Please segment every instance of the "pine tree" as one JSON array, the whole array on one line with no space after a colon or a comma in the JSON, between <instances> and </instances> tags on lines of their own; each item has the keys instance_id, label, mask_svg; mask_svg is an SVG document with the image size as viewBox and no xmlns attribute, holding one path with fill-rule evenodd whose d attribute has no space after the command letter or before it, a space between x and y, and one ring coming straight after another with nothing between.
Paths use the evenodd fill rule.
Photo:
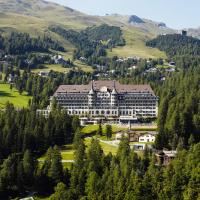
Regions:
<instances>
[{"instance_id":1,"label":"pine tree","mask_svg":"<svg viewBox=\"0 0 200 200\"><path fill-rule=\"evenodd\" d=\"M98 176L96 172L92 171L91 171L88 177L86 184L86 192L89 200L90 199L98 199Z\"/></svg>"},{"instance_id":2,"label":"pine tree","mask_svg":"<svg viewBox=\"0 0 200 200\"><path fill-rule=\"evenodd\" d=\"M99 175L101 175L103 169L102 168L103 163L102 161L103 151L100 144L99 145L99 140L97 139L93 139L92 137L91 145L88 151L87 160L89 164L88 169L88 171L94 171Z\"/></svg>"},{"instance_id":3,"label":"pine tree","mask_svg":"<svg viewBox=\"0 0 200 200\"><path fill-rule=\"evenodd\" d=\"M97 132L97 135L102 136L103 134L102 130L102 126L100 122L99 125Z\"/></svg>"},{"instance_id":4,"label":"pine tree","mask_svg":"<svg viewBox=\"0 0 200 200\"><path fill-rule=\"evenodd\" d=\"M62 181L63 177L63 171L62 160L60 152L57 146L54 146L51 157L51 162L50 167L48 173L49 177L56 183L60 183L58 182Z\"/></svg>"},{"instance_id":5,"label":"pine tree","mask_svg":"<svg viewBox=\"0 0 200 200\"><path fill-rule=\"evenodd\" d=\"M117 157L120 161L128 157L130 153L129 139L128 138L123 136L119 144L119 147L117 153Z\"/></svg>"},{"instance_id":6,"label":"pine tree","mask_svg":"<svg viewBox=\"0 0 200 200\"><path fill-rule=\"evenodd\" d=\"M85 186L85 178L86 174L85 165L85 145L83 140L79 129L77 129L74 139L74 143L73 143L75 151L74 156L75 154L74 165L71 173L70 186L71 190L73 194L77 199L84 194Z\"/></svg>"},{"instance_id":7,"label":"pine tree","mask_svg":"<svg viewBox=\"0 0 200 200\"><path fill-rule=\"evenodd\" d=\"M26 150L23 157L23 168L25 179L25 181L27 185L31 185L34 181L34 175L35 165L36 165L34 160L29 150Z\"/></svg>"},{"instance_id":8,"label":"pine tree","mask_svg":"<svg viewBox=\"0 0 200 200\"><path fill-rule=\"evenodd\" d=\"M78 117L76 116L74 116L72 120L72 129L74 133L75 133L78 128L80 128L80 121Z\"/></svg>"},{"instance_id":9,"label":"pine tree","mask_svg":"<svg viewBox=\"0 0 200 200\"><path fill-rule=\"evenodd\" d=\"M60 184L59 182L55 188L55 192L54 194L50 196L50 200L70 200L67 189L66 185L64 183L60 182Z\"/></svg>"},{"instance_id":10,"label":"pine tree","mask_svg":"<svg viewBox=\"0 0 200 200\"><path fill-rule=\"evenodd\" d=\"M112 126L107 124L106 127L106 135L107 139L110 138L112 138Z\"/></svg>"}]
</instances>

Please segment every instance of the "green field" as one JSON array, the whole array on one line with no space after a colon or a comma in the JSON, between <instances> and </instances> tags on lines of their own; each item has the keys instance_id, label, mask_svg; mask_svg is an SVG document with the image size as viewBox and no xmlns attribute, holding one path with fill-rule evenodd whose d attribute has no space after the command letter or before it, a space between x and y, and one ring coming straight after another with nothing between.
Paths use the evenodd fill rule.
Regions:
<instances>
[{"instance_id":1,"label":"green field","mask_svg":"<svg viewBox=\"0 0 200 200\"><path fill-rule=\"evenodd\" d=\"M90 125L86 126L81 130L82 134L87 135L89 135L96 132L98 129L99 125L97 124L95 125ZM157 126L156 124L152 126L135 126L131 128L131 130L136 131L155 131L157 130ZM112 125L112 129L113 133L119 132L120 131L127 130L129 129L125 127L121 127L116 125ZM106 129L106 125L103 125L102 128L103 133L105 134Z\"/></svg>"},{"instance_id":2,"label":"green field","mask_svg":"<svg viewBox=\"0 0 200 200\"><path fill-rule=\"evenodd\" d=\"M94 71L92 67L80 61L75 61L74 64L77 70L78 69L79 69L85 72L93 72Z\"/></svg>"},{"instance_id":3,"label":"green field","mask_svg":"<svg viewBox=\"0 0 200 200\"><path fill-rule=\"evenodd\" d=\"M98 124L94 125L90 125L86 126L81 130L82 134L87 135L97 131L99 126ZM115 133L122 130L126 130L127 128L116 126L118 125L112 125L112 129L113 133ZM106 125L103 125L102 128L103 133L105 134L106 129Z\"/></svg>"},{"instance_id":4,"label":"green field","mask_svg":"<svg viewBox=\"0 0 200 200\"><path fill-rule=\"evenodd\" d=\"M123 31L124 37L126 41L126 45L122 47L113 48L112 51L108 50L108 54L111 58L112 56L125 57L133 57L135 56L143 58L166 58L166 54L155 48L150 48L145 45L145 40L146 42L149 38L150 40L150 35L145 35L147 34L137 29L132 27L127 27L129 28L123 28Z\"/></svg>"},{"instance_id":5,"label":"green field","mask_svg":"<svg viewBox=\"0 0 200 200\"><path fill-rule=\"evenodd\" d=\"M60 153L61 151L61 156L63 161L65 161L70 160L68 161L74 160L74 152L73 145L71 144L69 145L65 145L62 147ZM100 142L100 144L105 154L107 154L111 152L114 156L117 152L117 147L107 144L103 142ZM86 153L91 144L91 139L93 138L86 138L85 137L84 142L86 146ZM44 155L38 159L39 161L43 162L45 160L46 156L47 155ZM67 163L63 163L64 166Z\"/></svg>"},{"instance_id":6,"label":"green field","mask_svg":"<svg viewBox=\"0 0 200 200\"><path fill-rule=\"evenodd\" d=\"M78 70L79 69L85 72L93 72L93 71L92 67L80 62L81 61L75 61L75 67L71 68L65 68L61 66L63 65L57 64L46 64L44 68L34 69L32 69L32 72L37 73L39 73L41 71L47 72L52 70L52 71L64 73L67 73L74 68L74 69Z\"/></svg>"},{"instance_id":7,"label":"green field","mask_svg":"<svg viewBox=\"0 0 200 200\"><path fill-rule=\"evenodd\" d=\"M52 64L48 65L45 65L45 67L40 69L32 69L32 72L37 73L39 73L41 71L47 72L53 70L51 71L61 72L62 73L69 72L70 68L65 68L58 64Z\"/></svg>"},{"instance_id":8,"label":"green field","mask_svg":"<svg viewBox=\"0 0 200 200\"><path fill-rule=\"evenodd\" d=\"M113 153L111 154L116 155L117 151L118 148L112 145L107 144L103 142L100 142L100 144L103 150L104 154L106 154L106 155L110 153ZM86 138L85 140L86 150L86 152L89 147L90 147L91 143L91 138Z\"/></svg>"},{"instance_id":9,"label":"green field","mask_svg":"<svg viewBox=\"0 0 200 200\"><path fill-rule=\"evenodd\" d=\"M21 96L18 91L14 87L11 91L10 89L10 85L8 84L0 84L0 108L4 108L7 101L8 102L13 103L15 107L20 108L29 106L28 105L28 100L32 98L31 96L27 96L27 93L25 92L23 92Z\"/></svg>"}]
</instances>

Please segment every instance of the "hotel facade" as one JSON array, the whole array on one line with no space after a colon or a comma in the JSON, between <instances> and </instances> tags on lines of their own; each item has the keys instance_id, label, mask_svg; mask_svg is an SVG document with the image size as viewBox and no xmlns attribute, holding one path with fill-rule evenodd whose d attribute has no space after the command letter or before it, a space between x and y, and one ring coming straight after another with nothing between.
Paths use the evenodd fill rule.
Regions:
<instances>
[{"instance_id":1,"label":"hotel facade","mask_svg":"<svg viewBox=\"0 0 200 200\"><path fill-rule=\"evenodd\" d=\"M92 81L87 85L60 85L56 91L51 99L54 98L56 99L58 105L63 109L67 110L69 115L77 115L81 117L86 120L89 118L91 119L105 118L112 121L114 119L123 123L134 121L138 118L156 118L158 114L158 97L154 93L150 85L127 85L121 84L116 81ZM44 115L49 113L51 109L51 103L50 108L39 112L45 112Z\"/></svg>"}]
</instances>

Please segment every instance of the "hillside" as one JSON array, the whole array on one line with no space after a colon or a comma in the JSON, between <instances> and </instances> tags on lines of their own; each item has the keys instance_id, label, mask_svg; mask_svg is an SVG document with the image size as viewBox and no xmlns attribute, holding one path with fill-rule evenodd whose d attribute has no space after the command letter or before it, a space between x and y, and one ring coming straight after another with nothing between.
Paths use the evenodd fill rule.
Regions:
<instances>
[{"instance_id":1,"label":"hillside","mask_svg":"<svg viewBox=\"0 0 200 200\"><path fill-rule=\"evenodd\" d=\"M84 14L67 7L61 6L57 4L48 2L49 1L37 0L7 0L9 1L0 0L0 12L5 13L13 13L21 15L35 17L35 18L43 20L49 23L57 23L61 22L61 23L69 26L75 28L82 27L86 27L86 26L95 24L99 21L96 17L91 18Z\"/></svg>"},{"instance_id":2,"label":"hillside","mask_svg":"<svg viewBox=\"0 0 200 200\"><path fill-rule=\"evenodd\" d=\"M192 37L185 36L178 34L171 34L167 35L161 35L154 39L147 42L147 45L151 47L161 49L159 50L164 51L168 54L167 55L171 57L176 56L181 56L185 55L194 56L199 56L200 54L200 40Z\"/></svg>"},{"instance_id":3,"label":"hillside","mask_svg":"<svg viewBox=\"0 0 200 200\"><path fill-rule=\"evenodd\" d=\"M23 32L27 32L34 36L42 35L44 34L49 35L62 43L67 50L67 54L64 54L65 57L71 57L73 52L75 48L71 43L65 40L58 35L49 31L48 28L51 25L59 25L65 28L69 29L82 30L89 26L98 25L105 23L109 25L119 26L122 29L124 37L126 41L126 46L114 48L112 52L108 52L110 56L116 55L124 57L130 56L147 57L165 57L165 54L156 49L152 49L145 46L145 42L150 39L154 37L158 34L169 30L167 27L166 30L162 30L149 21L145 21L145 26L138 27L129 23L129 16L124 16L114 15L101 17L99 16L91 16L77 11L67 7L61 6L57 4L41 0L7 0L9 1L0 0L0 29L5 31L10 31L17 30Z\"/></svg>"}]
</instances>

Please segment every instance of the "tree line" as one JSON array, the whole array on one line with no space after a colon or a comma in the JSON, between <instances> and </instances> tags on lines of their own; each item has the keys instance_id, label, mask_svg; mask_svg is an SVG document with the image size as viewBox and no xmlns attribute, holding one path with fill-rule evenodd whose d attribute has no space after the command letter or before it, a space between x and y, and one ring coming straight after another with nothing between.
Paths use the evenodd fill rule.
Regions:
<instances>
[{"instance_id":1,"label":"tree line","mask_svg":"<svg viewBox=\"0 0 200 200\"><path fill-rule=\"evenodd\" d=\"M74 139L75 157L75 161L71 170L70 171L70 175L67 183L62 181L58 182L54 194L50 196L50 200L65 199L75 200L78 199L99 199L136 200L140 200L144 199L148 200L157 199L175 199L180 200L185 199L197 199L200 197L198 172L199 174L199 158L200 146L199 144L191 146L190 150L179 150L177 157L167 166L163 166L158 163L154 154L152 154L147 148L144 153L143 157L139 157L134 151L130 149L128 138L122 138L116 155L115 156L111 154L105 155L97 139L92 139L91 145L86 152L84 141L81 137L79 132L77 132Z\"/></svg>"},{"instance_id":2,"label":"tree line","mask_svg":"<svg viewBox=\"0 0 200 200\"><path fill-rule=\"evenodd\" d=\"M189 150L179 148L177 156L168 166L161 165L157 160L154 154L146 148L142 157L139 156L130 148L128 139L123 137L121 141L116 155L109 154L105 155L98 139L91 139L91 143L87 150L79 129L76 125L76 131L73 144L75 151L75 159L70 170L63 167L61 158L60 149L56 146L49 147L45 155L44 161L37 160L37 156L34 156L34 153L27 149L21 153L12 153L5 159L1 161L0 172L0 197L5 199L22 195L26 195L24 191L28 190L29 192L34 191L39 195L46 196L50 195L49 199L54 200L71 200L86 199L90 200L95 199L139 200L145 199L148 200L163 200L167 199L186 200L191 199L196 200L200 197L199 184L199 162L200 144L192 145Z\"/></svg>"},{"instance_id":3,"label":"tree line","mask_svg":"<svg viewBox=\"0 0 200 200\"><path fill-rule=\"evenodd\" d=\"M65 50L58 42L51 39L50 37L46 36L34 38L32 37L27 33L26 33L13 32L5 36L0 35L0 49L5 53L3 54L14 55L20 55L33 52L49 52L49 48L50 49L61 51L65 51Z\"/></svg>"},{"instance_id":4,"label":"tree line","mask_svg":"<svg viewBox=\"0 0 200 200\"><path fill-rule=\"evenodd\" d=\"M34 106L32 105L30 109L26 109L16 110L12 104L7 103L5 109L0 112L0 138L1 145L0 150L0 157L3 158L7 157L10 153L23 152L28 149L36 153L40 153L46 150L50 146L66 144L71 142L73 138L73 134L78 126L79 128L79 119L76 117L70 117L66 111L62 111L53 105L53 109L48 118L37 114Z\"/></svg>"},{"instance_id":5,"label":"tree line","mask_svg":"<svg viewBox=\"0 0 200 200\"><path fill-rule=\"evenodd\" d=\"M200 41L199 39L187 36L184 36L180 34L169 34L165 35L160 35L156 38L146 42L146 45L151 47L160 49L161 51L165 51L168 56L173 58L174 56L179 55L183 55L200 56Z\"/></svg>"},{"instance_id":6,"label":"tree line","mask_svg":"<svg viewBox=\"0 0 200 200\"><path fill-rule=\"evenodd\" d=\"M90 27L80 32L65 29L59 26L51 26L50 25L49 30L56 33L60 35L65 39L69 41L76 46L77 49L74 52L74 59L78 59L81 57L87 58L94 57L106 57L106 49L115 47L116 46L121 46L125 45L125 41L122 36L122 32L120 28L118 27L113 26L109 26L105 24L104 24L100 26L98 26Z\"/></svg>"}]
</instances>

